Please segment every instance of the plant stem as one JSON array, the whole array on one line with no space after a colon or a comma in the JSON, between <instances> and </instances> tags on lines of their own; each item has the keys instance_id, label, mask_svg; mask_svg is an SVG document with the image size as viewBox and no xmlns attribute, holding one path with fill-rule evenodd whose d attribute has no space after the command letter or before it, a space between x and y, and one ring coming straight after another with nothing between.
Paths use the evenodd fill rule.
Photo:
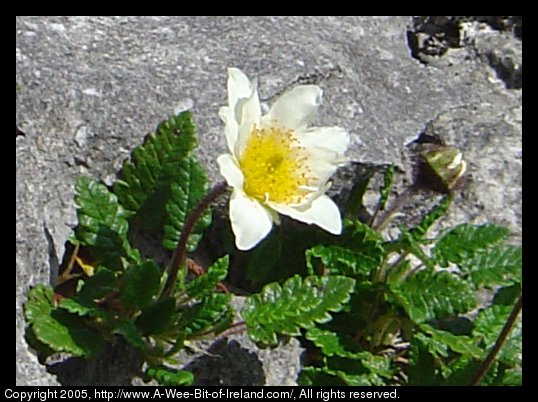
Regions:
<instances>
[{"instance_id":1,"label":"plant stem","mask_svg":"<svg viewBox=\"0 0 538 402\"><path fill-rule=\"evenodd\" d=\"M471 380L468 385L473 386L478 384L482 378L487 372L493 363L496 356L497 355L513 327L515 323L516 319L520 312L522 308L522 294L520 293L518 300L514 306L496 342L486 358L482 363L480 367Z\"/></svg>"},{"instance_id":2,"label":"plant stem","mask_svg":"<svg viewBox=\"0 0 538 402\"><path fill-rule=\"evenodd\" d=\"M167 281L163 290L161 297L165 297L169 295L176 280L180 266L184 264L186 259L186 249L188 237L192 231L197 220L205 209L217 198L227 190L227 186L226 182L221 182L214 186L198 203L190 212L185 222L175 251L173 256Z\"/></svg>"},{"instance_id":3,"label":"plant stem","mask_svg":"<svg viewBox=\"0 0 538 402\"><path fill-rule=\"evenodd\" d=\"M398 196L390 206L377 220L377 222L373 222L371 226L373 230L382 231L388 223L393 215L401 209L404 205L416 191L416 187L412 185L405 189L403 193Z\"/></svg>"},{"instance_id":4,"label":"plant stem","mask_svg":"<svg viewBox=\"0 0 538 402\"><path fill-rule=\"evenodd\" d=\"M229 328L218 335L220 339L221 338L226 337L231 335L245 331L247 327L245 321L242 321L231 324Z\"/></svg>"}]
</instances>

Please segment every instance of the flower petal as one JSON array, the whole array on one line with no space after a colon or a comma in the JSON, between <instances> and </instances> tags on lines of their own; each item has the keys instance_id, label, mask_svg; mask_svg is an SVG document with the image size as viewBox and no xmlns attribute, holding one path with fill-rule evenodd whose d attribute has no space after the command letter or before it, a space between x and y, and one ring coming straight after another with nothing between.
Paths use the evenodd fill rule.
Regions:
<instances>
[{"instance_id":1,"label":"flower petal","mask_svg":"<svg viewBox=\"0 0 538 402\"><path fill-rule=\"evenodd\" d=\"M217 162L219 166L220 172L225 179L229 186L233 187L235 189L242 189L244 180L244 176L237 163L234 157L230 154L222 154L217 158Z\"/></svg>"},{"instance_id":2,"label":"flower petal","mask_svg":"<svg viewBox=\"0 0 538 402\"><path fill-rule=\"evenodd\" d=\"M235 110L235 114L238 125L238 135L234 150L234 154L237 158L240 156L248 139L248 138L254 127L260 124L261 108L258 95L256 82L254 82L252 90L248 98L240 99L237 103Z\"/></svg>"},{"instance_id":3,"label":"flower petal","mask_svg":"<svg viewBox=\"0 0 538 402\"><path fill-rule=\"evenodd\" d=\"M302 222L309 224L314 224L331 233L337 235L341 233L342 229L342 223L339 209L335 203L326 195L322 195L314 200L313 200L311 204L304 209L291 207L282 205L270 204L271 207L280 213Z\"/></svg>"},{"instance_id":4,"label":"flower petal","mask_svg":"<svg viewBox=\"0 0 538 402\"><path fill-rule=\"evenodd\" d=\"M238 133L238 125L235 118L235 112L231 107L227 106L225 107L221 107L219 111L219 116L225 124L225 134L228 148L231 153L234 153L235 145L237 141Z\"/></svg>"},{"instance_id":5,"label":"flower petal","mask_svg":"<svg viewBox=\"0 0 538 402\"><path fill-rule=\"evenodd\" d=\"M267 115L263 119L262 123L267 126L276 126L283 129L289 129L293 130L306 127L314 116L317 109L321 103L322 95L322 91L320 87L313 85L298 86L280 96L275 102Z\"/></svg>"},{"instance_id":6,"label":"flower petal","mask_svg":"<svg viewBox=\"0 0 538 402\"><path fill-rule=\"evenodd\" d=\"M350 143L350 138L348 132L342 128L338 127L311 127L313 128L299 130L295 132L295 135L305 148L318 147L327 149L342 155L345 153Z\"/></svg>"},{"instance_id":7,"label":"flower petal","mask_svg":"<svg viewBox=\"0 0 538 402\"><path fill-rule=\"evenodd\" d=\"M230 200L230 217L232 229L235 235L236 245L239 250L249 250L258 244L270 231L272 227L272 221L271 214L258 202L248 197L240 190L234 190Z\"/></svg>"},{"instance_id":8,"label":"flower petal","mask_svg":"<svg viewBox=\"0 0 538 402\"><path fill-rule=\"evenodd\" d=\"M252 87L250 81L246 75L242 71L237 68L228 68L228 80L227 84L228 94L228 103L232 110L234 110L236 105L237 101L242 98L247 98L251 95Z\"/></svg>"},{"instance_id":9,"label":"flower petal","mask_svg":"<svg viewBox=\"0 0 538 402\"><path fill-rule=\"evenodd\" d=\"M312 186L319 187L323 187L324 185L335 172L339 166L342 166L348 160L343 156L339 155L337 152L329 150L326 148L313 146L307 148L308 156L306 162L311 175L314 179L311 183Z\"/></svg>"}]
</instances>

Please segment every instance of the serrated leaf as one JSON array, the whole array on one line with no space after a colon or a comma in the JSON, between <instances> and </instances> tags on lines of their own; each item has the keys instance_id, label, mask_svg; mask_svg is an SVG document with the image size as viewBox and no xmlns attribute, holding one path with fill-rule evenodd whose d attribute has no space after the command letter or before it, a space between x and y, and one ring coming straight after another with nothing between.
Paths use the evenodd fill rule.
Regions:
<instances>
[{"instance_id":1,"label":"serrated leaf","mask_svg":"<svg viewBox=\"0 0 538 402\"><path fill-rule=\"evenodd\" d=\"M65 352L75 356L91 357L103 349L105 343L103 339L95 332L86 327L82 318L73 315L61 310L53 310L50 315L41 316L35 319L32 326L32 330L38 340L57 352Z\"/></svg>"},{"instance_id":2,"label":"serrated leaf","mask_svg":"<svg viewBox=\"0 0 538 402\"><path fill-rule=\"evenodd\" d=\"M486 350L492 348L502 330L511 311L513 306L498 305L494 305L479 311L474 322L475 326L473 330L473 335L481 339ZM517 365L521 364L522 344L521 321L519 319L503 344L497 359L502 362L511 366Z\"/></svg>"},{"instance_id":3,"label":"serrated leaf","mask_svg":"<svg viewBox=\"0 0 538 402\"><path fill-rule=\"evenodd\" d=\"M164 186L168 185L175 176L177 167L191 150L196 146L196 140L195 129L190 112L183 112L159 124L155 133L151 133L146 136L144 144L135 148L132 152L131 159L124 162L120 175L122 179L116 180L113 188L121 203L131 214L138 212L152 195Z\"/></svg>"},{"instance_id":4,"label":"serrated leaf","mask_svg":"<svg viewBox=\"0 0 538 402\"><path fill-rule=\"evenodd\" d=\"M102 267L99 267L96 273L92 277L85 279L82 287L78 293L77 296L83 299L92 301L103 298L108 294L117 290L116 286L118 280L116 274L112 271Z\"/></svg>"},{"instance_id":5,"label":"serrated leaf","mask_svg":"<svg viewBox=\"0 0 538 402\"><path fill-rule=\"evenodd\" d=\"M364 385L385 385L382 379L365 364L368 360L377 360L377 367L380 361L385 359L380 356L375 356L367 352L362 359L352 359L336 357L327 359L326 363L326 367L333 371L334 375L344 380L347 385L357 386ZM369 361L370 365L373 361Z\"/></svg>"},{"instance_id":6,"label":"serrated leaf","mask_svg":"<svg viewBox=\"0 0 538 402\"><path fill-rule=\"evenodd\" d=\"M506 286L511 285L517 282L521 282L522 258L522 252L521 247L511 246L494 246L494 247L477 253L474 257L461 263L460 267L463 273L469 274L476 289L482 286L490 287L495 285Z\"/></svg>"},{"instance_id":7,"label":"serrated leaf","mask_svg":"<svg viewBox=\"0 0 538 402\"><path fill-rule=\"evenodd\" d=\"M111 268L120 269L121 265L120 258L128 255L129 247L126 237L128 226L125 211L114 194L104 185L81 175L76 183L75 192L75 201L78 206L77 212L78 224L75 230L75 235L81 245L90 246L92 254L100 261Z\"/></svg>"},{"instance_id":8,"label":"serrated leaf","mask_svg":"<svg viewBox=\"0 0 538 402\"><path fill-rule=\"evenodd\" d=\"M54 291L48 286L39 284L28 291L27 300L24 305L24 312L25 318L28 323L32 323L37 318L43 316L48 316L53 308L53 299Z\"/></svg>"},{"instance_id":9,"label":"serrated leaf","mask_svg":"<svg viewBox=\"0 0 538 402\"><path fill-rule=\"evenodd\" d=\"M123 302L127 307L136 308L144 308L151 302L153 297L158 293L160 286L160 281L161 273L159 267L152 261L146 261L141 264L132 266L125 271L122 277L121 294L121 298Z\"/></svg>"},{"instance_id":10,"label":"serrated leaf","mask_svg":"<svg viewBox=\"0 0 538 402\"><path fill-rule=\"evenodd\" d=\"M308 329L305 335L306 339L312 341L316 347L320 348L322 352L325 356L336 356L353 358L356 357L361 357L345 349L345 347L341 343L340 339L337 333L315 327L313 327Z\"/></svg>"},{"instance_id":11,"label":"serrated leaf","mask_svg":"<svg viewBox=\"0 0 538 402\"><path fill-rule=\"evenodd\" d=\"M429 270L433 270L435 267L435 263L424 251L422 245L416 237L402 225L397 225L400 231L400 235L397 240L385 243L385 250L390 253L390 252L394 251L405 254L408 253L413 255L419 259L423 265L425 265Z\"/></svg>"},{"instance_id":12,"label":"serrated leaf","mask_svg":"<svg viewBox=\"0 0 538 402\"><path fill-rule=\"evenodd\" d=\"M114 329L113 333L120 335L125 339L127 343L139 350L144 350L147 346L145 341L142 335L136 326L133 321L125 320L118 323Z\"/></svg>"},{"instance_id":13,"label":"serrated leaf","mask_svg":"<svg viewBox=\"0 0 538 402\"><path fill-rule=\"evenodd\" d=\"M408 277L405 281L390 283L391 291L399 303L405 310L411 319L416 323L420 323L434 319L442 319L447 317L464 313L475 307L476 303L473 290L468 283L462 280L456 275L446 271L435 272L428 269L419 271L413 275Z\"/></svg>"},{"instance_id":14,"label":"serrated leaf","mask_svg":"<svg viewBox=\"0 0 538 402\"><path fill-rule=\"evenodd\" d=\"M162 243L166 249L173 250L176 248L182 230L189 213L198 203L204 196L206 192L206 177L204 171L194 157L190 156L180 161L176 166L176 171L174 180L171 184L170 191L170 197L165 206L166 212L164 227L164 235ZM187 242L187 249L191 252L195 250L198 243L202 236L203 230L211 224L211 211L207 208L197 220Z\"/></svg>"},{"instance_id":15,"label":"serrated leaf","mask_svg":"<svg viewBox=\"0 0 538 402\"><path fill-rule=\"evenodd\" d=\"M410 343L409 354L409 362L407 371L408 377L408 385L418 385L425 386L438 385L438 380L436 377L436 368L438 364L433 354L443 354L445 349L442 345L432 344L423 333L417 333L412 339ZM436 348L440 350L439 352L435 352Z\"/></svg>"},{"instance_id":16,"label":"serrated leaf","mask_svg":"<svg viewBox=\"0 0 538 402\"><path fill-rule=\"evenodd\" d=\"M194 378L192 373L188 371L184 370L178 370L161 366L150 366L146 371L146 375L151 379L155 379L160 385L167 386L185 386L192 385Z\"/></svg>"},{"instance_id":17,"label":"serrated leaf","mask_svg":"<svg viewBox=\"0 0 538 402\"><path fill-rule=\"evenodd\" d=\"M367 351L352 352L346 349L342 343L337 333L313 327L313 328L308 329L305 335L307 339L313 342L321 350L324 355L330 357L335 356L344 358L353 359L358 361L373 374L389 378L393 375L393 371L390 367L390 362L384 356L377 356Z\"/></svg>"},{"instance_id":18,"label":"serrated leaf","mask_svg":"<svg viewBox=\"0 0 538 402\"><path fill-rule=\"evenodd\" d=\"M382 254L373 252L370 250L357 251L335 245L331 246L317 246L307 250L305 254L309 274L314 274L313 258L317 258L321 260L324 268L332 275L342 275L355 277L359 275L368 276L372 270L378 267L382 260Z\"/></svg>"},{"instance_id":19,"label":"serrated leaf","mask_svg":"<svg viewBox=\"0 0 538 402\"><path fill-rule=\"evenodd\" d=\"M378 207L380 210L384 210L386 202L387 202L390 192L393 180L395 169L394 165L389 165L383 174L383 184L380 190L380 197Z\"/></svg>"},{"instance_id":20,"label":"serrated leaf","mask_svg":"<svg viewBox=\"0 0 538 402\"><path fill-rule=\"evenodd\" d=\"M228 271L229 257L226 255L218 260L209 267L205 273L195 278L186 285L186 291L189 297L194 298L198 298L206 295L214 290L215 286L227 276Z\"/></svg>"},{"instance_id":21,"label":"serrated leaf","mask_svg":"<svg viewBox=\"0 0 538 402\"><path fill-rule=\"evenodd\" d=\"M333 370L331 370L326 367L318 367L311 366L307 367L303 367L301 371L297 380L298 385L303 386L343 386L348 385L347 383L336 375Z\"/></svg>"},{"instance_id":22,"label":"serrated leaf","mask_svg":"<svg viewBox=\"0 0 538 402\"><path fill-rule=\"evenodd\" d=\"M445 215L452 201L452 197L449 195L443 198L439 204L435 206L429 211L426 214L418 225L408 232L417 240L423 237L427 232L432 225L436 221L440 218Z\"/></svg>"},{"instance_id":23,"label":"serrated leaf","mask_svg":"<svg viewBox=\"0 0 538 402\"><path fill-rule=\"evenodd\" d=\"M461 335L458 336L446 331L436 329L429 325L425 324L421 324L420 329L430 336L429 337L428 341L433 344L441 345L457 353L468 356L474 359L480 359L484 357L484 353L482 349L476 345L471 337ZM441 354L446 357L448 354Z\"/></svg>"},{"instance_id":24,"label":"serrated leaf","mask_svg":"<svg viewBox=\"0 0 538 402\"><path fill-rule=\"evenodd\" d=\"M317 258L321 260L324 268L332 275L359 276L357 275L368 276L374 270L378 268L383 259L384 253L382 246L382 238L368 226L359 221L344 220L344 232L334 245L320 245L307 250L305 254L307 267L309 274L315 274L313 258Z\"/></svg>"},{"instance_id":25,"label":"serrated leaf","mask_svg":"<svg viewBox=\"0 0 538 402\"><path fill-rule=\"evenodd\" d=\"M172 298L164 298L154 302L142 310L140 316L136 319L135 324L144 336L162 333L169 328L174 318L175 308L175 300Z\"/></svg>"},{"instance_id":26,"label":"serrated leaf","mask_svg":"<svg viewBox=\"0 0 538 402\"><path fill-rule=\"evenodd\" d=\"M72 298L62 298L59 303L58 307L64 309L69 312L76 315L81 316L86 316L104 318L106 314L103 310L98 307L94 302L80 298L76 296Z\"/></svg>"},{"instance_id":27,"label":"serrated leaf","mask_svg":"<svg viewBox=\"0 0 538 402\"><path fill-rule=\"evenodd\" d=\"M502 379L500 385L507 386L521 386L522 384L522 371L520 367L517 367L506 370Z\"/></svg>"},{"instance_id":28,"label":"serrated leaf","mask_svg":"<svg viewBox=\"0 0 538 402\"><path fill-rule=\"evenodd\" d=\"M298 384L302 386L346 386L344 385L353 386L369 386L373 385L368 375L367 374L355 375L338 370L334 370L327 367L306 367L301 370L298 380Z\"/></svg>"},{"instance_id":29,"label":"serrated leaf","mask_svg":"<svg viewBox=\"0 0 538 402\"><path fill-rule=\"evenodd\" d=\"M458 264L474 257L478 252L487 248L504 240L509 232L507 228L491 224L476 226L468 224L463 224L446 231L431 251L435 259L441 266L446 267L451 262Z\"/></svg>"},{"instance_id":30,"label":"serrated leaf","mask_svg":"<svg viewBox=\"0 0 538 402\"><path fill-rule=\"evenodd\" d=\"M230 309L230 294L214 293L205 297L198 303L193 306L190 306L182 315L178 325L186 338L208 330L218 325L222 319L228 320Z\"/></svg>"},{"instance_id":31,"label":"serrated leaf","mask_svg":"<svg viewBox=\"0 0 538 402\"><path fill-rule=\"evenodd\" d=\"M332 319L330 312L337 312L341 310L344 304L348 302L355 283L353 279L340 276L320 277L311 275L303 280L300 276L296 275L286 281L282 286L277 283L266 285L260 293L247 297L241 313L246 323L249 335L256 342L269 345L276 345L278 341L277 334L296 336L300 334L300 328L308 329L318 323L323 323Z\"/></svg>"},{"instance_id":32,"label":"serrated leaf","mask_svg":"<svg viewBox=\"0 0 538 402\"><path fill-rule=\"evenodd\" d=\"M373 247L373 245L379 245L383 240L380 234L374 230L369 226L357 220L349 220L345 219L344 222L344 231L341 236L342 242L345 246L353 248L354 247L359 247L366 243L371 243Z\"/></svg>"}]
</instances>

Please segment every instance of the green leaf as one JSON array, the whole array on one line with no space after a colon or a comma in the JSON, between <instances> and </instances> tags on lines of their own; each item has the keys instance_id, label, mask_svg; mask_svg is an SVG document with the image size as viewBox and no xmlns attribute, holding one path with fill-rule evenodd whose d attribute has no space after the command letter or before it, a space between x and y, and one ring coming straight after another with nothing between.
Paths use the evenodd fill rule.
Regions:
<instances>
[{"instance_id":1,"label":"green leaf","mask_svg":"<svg viewBox=\"0 0 538 402\"><path fill-rule=\"evenodd\" d=\"M393 373L388 359L382 356L377 356L367 351L352 352L346 349L342 343L337 333L313 327L307 330L306 334L306 338L314 343L318 347L319 347L324 355L330 357L334 356L351 359L359 361L372 374L379 375L388 378L392 377Z\"/></svg>"},{"instance_id":2,"label":"green leaf","mask_svg":"<svg viewBox=\"0 0 538 402\"><path fill-rule=\"evenodd\" d=\"M134 321L126 320L118 323L114 329L113 333L120 335L132 346L137 349L142 350L146 349L147 345L142 335L136 326L133 322Z\"/></svg>"},{"instance_id":3,"label":"green leaf","mask_svg":"<svg viewBox=\"0 0 538 402\"><path fill-rule=\"evenodd\" d=\"M86 279L85 280L82 287L77 296L82 299L92 301L100 299L117 290L117 286L118 278L114 272L103 267L98 267L97 272L92 276Z\"/></svg>"},{"instance_id":4,"label":"green leaf","mask_svg":"<svg viewBox=\"0 0 538 402\"><path fill-rule=\"evenodd\" d=\"M181 164L186 156L196 145L195 127L190 112L183 112L159 124L155 133L150 133L146 136L144 144L135 148L132 152L131 159L124 162L121 172L121 178L114 183L114 192L126 210L133 214L137 212L145 205L149 198L159 190L168 185L176 177L177 166Z\"/></svg>"},{"instance_id":5,"label":"green leaf","mask_svg":"<svg viewBox=\"0 0 538 402\"><path fill-rule=\"evenodd\" d=\"M75 296L72 298L62 298L59 303L58 307L62 308L71 313L76 314L79 316L88 316L92 317L105 318L106 313L101 309L92 301L85 300L85 299Z\"/></svg>"},{"instance_id":6,"label":"green leaf","mask_svg":"<svg viewBox=\"0 0 538 402\"><path fill-rule=\"evenodd\" d=\"M474 359L480 359L484 357L483 350L475 344L473 338L462 335L458 336L446 331L436 329L429 325L425 324L421 324L420 329L429 335L429 339L430 345L433 345L434 355L438 354L446 357L447 353L442 353L439 344L446 352L447 348L453 351L470 357Z\"/></svg>"},{"instance_id":7,"label":"green leaf","mask_svg":"<svg viewBox=\"0 0 538 402\"><path fill-rule=\"evenodd\" d=\"M214 293L205 297L198 303L190 307L182 314L179 325L185 337L192 336L206 331L219 325L222 320L229 321L230 315L230 294Z\"/></svg>"},{"instance_id":8,"label":"green leaf","mask_svg":"<svg viewBox=\"0 0 538 402\"><path fill-rule=\"evenodd\" d=\"M449 195L443 198L439 204L435 206L424 216L419 224L414 228L409 231L412 236L417 240L421 238L426 234L428 230L433 224L436 221L440 218L445 215L452 202L452 197Z\"/></svg>"},{"instance_id":9,"label":"green leaf","mask_svg":"<svg viewBox=\"0 0 538 402\"><path fill-rule=\"evenodd\" d=\"M66 352L74 356L91 357L103 349L105 342L97 333L87 327L82 318L76 316L68 313L62 310L52 310L50 315L46 315L40 316L33 321L32 330L38 340L57 352Z\"/></svg>"},{"instance_id":10,"label":"green leaf","mask_svg":"<svg viewBox=\"0 0 538 402\"><path fill-rule=\"evenodd\" d=\"M522 372L521 368L515 367L517 368L512 368L505 371L500 385L507 386L521 386L522 384Z\"/></svg>"},{"instance_id":11,"label":"green leaf","mask_svg":"<svg viewBox=\"0 0 538 402\"><path fill-rule=\"evenodd\" d=\"M177 163L174 181L171 184L170 193L170 197L166 204L166 216L164 226L164 235L162 243L166 249L173 250L176 248L182 230L189 213L205 195L207 187L205 173L195 158L191 156L182 160ZM202 235L203 230L211 224L211 213L210 209L206 209L197 220L187 242L187 247L190 252L194 251Z\"/></svg>"},{"instance_id":12,"label":"green leaf","mask_svg":"<svg viewBox=\"0 0 538 402\"><path fill-rule=\"evenodd\" d=\"M384 241L380 234L367 225L358 220L344 220L344 230L340 238L342 243L341 244L352 249L363 247L368 243L368 247L379 246Z\"/></svg>"},{"instance_id":13,"label":"green leaf","mask_svg":"<svg viewBox=\"0 0 538 402\"><path fill-rule=\"evenodd\" d=\"M436 375L438 364L434 355L445 355L446 348L442 345L440 345L434 340L428 339L428 337L422 333L417 333L412 339L410 343L409 354L409 362L407 371L408 377L408 385L417 385L424 386L439 385L439 381Z\"/></svg>"},{"instance_id":14,"label":"green leaf","mask_svg":"<svg viewBox=\"0 0 538 402\"><path fill-rule=\"evenodd\" d=\"M44 316L48 316L53 308L53 299L54 291L48 286L39 284L28 291L27 300L24 305L24 313L26 321L31 324L36 318Z\"/></svg>"},{"instance_id":15,"label":"green leaf","mask_svg":"<svg viewBox=\"0 0 538 402\"><path fill-rule=\"evenodd\" d=\"M178 370L162 366L150 366L146 371L146 375L151 379L155 379L160 385L167 386L188 386L193 384L194 378L192 373L188 371L184 370Z\"/></svg>"},{"instance_id":16,"label":"green leaf","mask_svg":"<svg viewBox=\"0 0 538 402\"><path fill-rule=\"evenodd\" d=\"M506 286L511 285L517 282L521 282L522 260L522 251L521 247L511 246L495 246L491 248L477 253L473 258L463 261L460 265L462 272L470 276L476 289L482 286L490 287L495 285Z\"/></svg>"},{"instance_id":17,"label":"green leaf","mask_svg":"<svg viewBox=\"0 0 538 402\"><path fill-rule=\"evenodd\" d=\"M322 353L326 356L335 356L351 358L358 358L365 357L367 352L362 352L354 353L345 349L344 345L342 345L340 338L337 333L315 327L312 327L307 330L305 337L309 340L313 342L315 346L321 349Z\"/></svg>"},{"instance_id":18,"label":"green leaf","mask_svg":"<svg viewBox=\"0 0 538 402\"><path fill-rule=\"evenodd\" d=\"M394 165L390 165L384 172L383 177L383 184L380 190L380 196L378 208L383 211L389 196L393 180L395 169Z\"/></svg>"},{"instance_id":19,"label":"green leaf","mask_svg":"<svg viewBox=\"0 0 538 402\"><path fill-rule=\"evenodd\" d=\"M141 315L136 319L135 323L137 327L142 333L145 336L162 333L168 329L174 319L175 307L175 300L172 298L164 298L154 302L142 310Z\"/></svg>"},{"instance_id":20,"label":"green leaf","mask_svg":"<svg viewBox=\"0 0 538 402\"><path fill-rule=\"evenodd\" d=\"M337 374L332 370L326 367L318 367L311 366L302 368L297 381L298 385L303 386L343 386L348 385L347 382L337 376Z\"/></svg>"},{"instance_id":21,"label":"green leaf","mask_svg":"<svg viewBox=\"0 0 538 402\"><path fill-rule=\"evenodd\" d=\"M507 228L491 224L479 226L475 226L468 224L462 224L447 231L440 239L433 248L432 252L435 259L441 266L446 267L451 262L458 264L474 257L478 252L498 243L504 240L507 236L509 232Z\"/></svg>"},{"instance_id":22,"label":"green leaf","mask_svg":"<svg viewBox=\"0 0 538 402\"><path fill-rule=\"evenodd\" d=\"M161 273L159 267L152 261L148 260L139 265L132 266L126 270L122 277L121 298L125 305L132 308L144 308L151 302L153 297L158 293L160 286L160 281Z\"/></svg>"},{"instance_id":23,"label":"green leaf","mask_svg":"<svg viewBox=\"0 0 538 402\"><path fill-rule=\"evenodd\" d=\"M497 340L511 312L513 306L494 305L493 306L480 310L474 322L475 326L473 330L473 335L481 339L484 346L487 350L491 349ZM505 341L497 357L498 360L508 365L512 366L521 364L522 344L521 320L518 321Z\"/></svg>"},{"instance_id":24,"label":"green leaf","mask_svg":"<svg viewBox=\"0 0 538 402\"><path fill-rule=\"evenodd\" d=\"M198 298L207 295L208 293L212 293L216 285L226 277L228 272L229 257L227 255L219 259L208 268L207 272L197 277L186 285L186 291L190 298Z\"/></svg>"},{"instance_id":25,"label":"green leaf","mask_svg":"<svg viewBox=\"0 0 538 402\"><path fill-rule=\"evenodd\" d=\"M313 259L318 258L331 275L360 276L368 276L373 270L377 269L383 260L384 252L382 245L382 239L379 234L371 229L368 225L356 220L354 221L346 220L344 223L344 232L334 245L320 245L307 250L305 254L307 267L309 274L315 274Z\"/></svg>"},{"instance_id":26,"label":"green leaf","mask_svg":"<svg viewBox=\"0 0 538 402\"><path fill-rule=\"evenodd\" d=\"M464 313L475 307L476 303L473 290L468 283L462 280L456 275L446 271L437 272L426 269L417 272L402 282L394 282L390 283L391 290L399 304L403 307L411 319L416 323L420 323L434 319L442 319L447 317Z\"/></svg>"},{"instance_id":27,"label":"green leaf","mask_svg":"<svg viewBox=\"0 0 538 402\"><path fill-rule=\"evenodd\" d=\"M355 277L359 275L367 276L381 264L382 254L371 250L358 251L352 250L338 246L316 246L306 251L305 255L309 274L314 274L313 258L320 258L324 268L332 275L342 275Z\"/></svg>"},{"instance_id":28,"label":"green leaf","mask_svg":"<svg viewBox=\"0 0 538 402\"><path fill-rule=\"evenodd\" d=\"M129 247L126 237L128 226L125 211L119 203L117 197L108 190L106 186L81 175L76 183L75 192L75 201L78 206L77 212L78 224L75 230L75 235L82 245L92 246L91 253L100 261L111 268L118 269L122 267L120 258L128 255Z\"/></svg>"},{"instance_id":29,"label":"green leaf","mask_svg":"<svg viewBox=\"0 0 538 402\"><path fill-rule=\"evenodd\" d=\"M286 281L282 286L277 283L272 283L264 287L260 293L247 297L241 313L246 323L249 336L256 342L269 345L277 345L277 334L296 336L300 334L300 328L308 329L318 323L325 323L332 319L329 312L337 312L341 310L344 304L348 302L355 283L353 279L340 276L321 277L315 276L309 276L303 280L300 276L296 275Z\"/></svg>"},{"instance_id":30,"label":"green leaf","mask_svg":"<svg viewBox=\"0 0 538 402\"><path fill-rule=\"evenodd\" d=\"M382 385L380 384L373 384L370 374L351 374L341 370L334 369L327 367L316 367L310 366L302 369L298 379L298 384L304 386L346 386L344 385L353 386L363 386Z\"/></svg>"}]
</instances>

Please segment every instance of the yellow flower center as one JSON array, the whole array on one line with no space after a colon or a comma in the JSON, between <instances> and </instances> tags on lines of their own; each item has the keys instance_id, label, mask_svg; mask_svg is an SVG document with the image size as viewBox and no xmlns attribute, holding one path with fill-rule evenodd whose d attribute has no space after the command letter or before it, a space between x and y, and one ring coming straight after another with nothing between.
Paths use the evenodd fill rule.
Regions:
<instances>
[{"instance_id":1,"label":"yellow flower center","mask_svg":"<svg viewBox=\"0 0 538 402\"><path fill-rule=\"evenodd\" d=\"M306 162L307 156L304 148L299 145L291 130L285 131L275 128L254 128L248 139L243 152L239 159L239 164L244 176L244 190L246 194L262 202L270 201L283 204L299 203L305 195L312 191L307 188L311 181L310 170Z\"/></svg>"}]
</instances>

